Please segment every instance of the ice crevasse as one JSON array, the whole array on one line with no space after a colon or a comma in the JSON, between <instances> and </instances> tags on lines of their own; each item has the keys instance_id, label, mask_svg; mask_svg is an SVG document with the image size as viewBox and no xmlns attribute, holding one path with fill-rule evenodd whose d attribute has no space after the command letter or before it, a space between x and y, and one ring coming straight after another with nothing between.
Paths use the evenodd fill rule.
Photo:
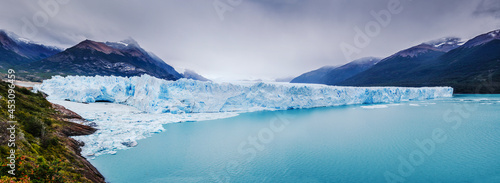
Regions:
<instances>
[{"instance_id":1,"label":"ice crevasse","mask_svg":"<svg viewBox=\"0 0 500 183\"><path fill-rule=\"evenodd\" d=\"M39 85L35 86L35 90L43 91L48 95L48 99L55 100L66 100L91 103L98 101L104 101L129 105L146 112L153 113L207 113L230 112L246 112L264 110L281 110L359 104L366 104L389 103L414 100L421 100L450 97L453 95L453 87L423 87L419 88L401 87L353 87L331 86L311 84L269 83L260 82L256 83L220 83L208 81L199 81L184 79L173 81L162 80L148 75L136 77L95 76L91 77L83 76L69 76L65 77L55 76Z\"/></svg>"}]
</instances>

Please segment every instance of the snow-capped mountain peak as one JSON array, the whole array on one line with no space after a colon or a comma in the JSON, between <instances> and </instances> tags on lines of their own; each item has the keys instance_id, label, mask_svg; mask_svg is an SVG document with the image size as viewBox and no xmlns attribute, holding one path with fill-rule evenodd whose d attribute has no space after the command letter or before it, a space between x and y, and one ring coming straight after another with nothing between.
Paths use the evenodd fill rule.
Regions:
<instances>
[{"instance_id":1,"label":"snow-capped mountain peak","mask_svg":"<svg viewBox=\"0 0 500 183\"><path fill-rule=\"evenodd\" d=\"M141 52L146 53L146 51L142 49L138 43L138 42L133 39L129 37L127 39L116 42L105 42L106 45L113 48L120 50L138 50Z\"/></svg>"},{"instance_id":2,"label":"snow-capped mountain peak","mask_svg":"<svg viewBox=\"0 0 500 183\"><path fill-rule=\"evenodd\" d=\"M462 38L454 37L447 37L443 38L431 41L422 44L427 44L432 46L435 48L439 49L439 50L447 52L460 46L464 44L466 42L461 39Z\"/></svg>"},{"instance_id":3,"label":"snow-capped mountain peak","mask_svg":"<svg viewBox=\"0 0 500 183\"><path fill-rule=\"evenodd\" d=\"M3 32L4 33L9 37L15 42L19 44L19 43L32 44L40 44L26 38L24 38L12 32L4 30L0 30L0 32Z\"/></svg>"},{"instance_id":4,"label":"snow-capped mountain peak","mask_svg":"<svg viewBox=\"0 0 500 183\"><path fill-rule=\"evenodd\" d=\"M197 80L202 81L210 81L210 80L200 75L194 71L193 70L185 69L184 70L182 74L184 78L189 79Z\"/></svg>"},{"instance_id":5,"label":"snow-capped mountain peak","mask_svg":"<svg viewBox=\"0 0 500 183\"><path fill-rule=\"evenodd\" d=\"M56 54L62 51L62 49L57 47L52 46L48 46L29 40L9 31L4 30L0 30L0 48L2 48L0 51L0 68L1 64L5 63L13 65L16 65L28 63L38 60L43 59Z\"/></svg>"},{"instance_id":6,"label":"snow-capped mountain peak","mask_svg":"<svg viewBox=\"0 0 500 183\"><path fill-rule=\"evenodd\" d=\"M494 40L500 40L500 29L492 31L491 31L487 33L477 36L474 38L468 41L463 45L466 47L473 47L482 45Z\"/></svg>"},{"instance_id":7,"label":"snow-capped mountain peak","mask_svg":"<svg viewBox=\"0 0 500 183\"><path fill-rule=\"evenodd\" d=\"M116 54L123 55L119 50L113 47L103 43L90 40L85 40L74 46L74 48L85 49L98 51L106 54L110 54L112 53ZM115 44L117 44L116 42Z\"/></svg>"},{"instance_id":8,"label":"snow-capped mountain peak","mask_svg":"<svg viewBox=\"0 0 500 183\"><path fill-rule=\"evenodd\" d=\"M127 46L129 45L123 42L119 41L120 42L115 42L121 44L125 46Z\"/></svg>"},{"instance_id":9,"label":"snow-capped mountain peak","mask_svg":"<svg viewBox=\"0 0 500 183\"><path fill-rule=\"evenodd\" d=\"M27 38L22 37L18 35L13 32L1 29L0 28L0 32L2 32L10 38L17 44L22 45L36 45L45 47L51 49L60 51L64 49L55 46L51 46L45 45L39 42L34 41Z\"/></svg>"},{"instance_id":10,"label":"snow-capped mountain peak","mask_svg":"<svg viewBox=\"0 0 500 183\"><path fill-rule=\"evenodd\" d=\"M137 41L130 37L126 39L121 41L120 42L125 44L129 46L131 46L140 47Z\"/></svg>"},{"instance_id":11,"label":"snow-capped mountain peak","mask_svg":"<svg viewBox=\"0 0 500 183\"><path fill-rule=\"evenodd\" d=\"M498 37L496 36L500 36L500 29L498 30L496 30L489 33L487 34L493 38Z\"/></svg>"},{"instance_id":12,"label":"snow-capped mountain peak","mask_svg":"<svg viewBox=\"0 0 500 183\"><path fill-rule=\"evenodd\" d=\"M456 47L464 44L466 42L461 40L463 39L456 37L445 37L447 38L443 38L427 42L423 44L428 44L433 46L436 48L454 47Z\"/></svg>"},{"instance_id":13,"label":"snow-capped mountain peak","mask_svg":"<svg viewBox=\"0 0 500 183\"><path fill-rule=\"evenodd\" d=\"M399 52L392 56L413 57L415 57L428 52L432 51L443 52L447 52L454 49L459 47L465 43L463 42L461 38L455 37L447 37L439 39L438 39L426 42Z\"/></svg>"}]
</instances>

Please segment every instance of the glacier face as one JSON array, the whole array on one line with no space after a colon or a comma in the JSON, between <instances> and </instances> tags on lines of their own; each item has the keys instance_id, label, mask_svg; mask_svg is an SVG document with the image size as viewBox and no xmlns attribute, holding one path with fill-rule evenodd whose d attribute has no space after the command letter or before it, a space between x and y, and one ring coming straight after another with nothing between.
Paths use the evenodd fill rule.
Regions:
<instances>
[{"instance_id":1,"label":"glacier face","mask_svg":"<svg viewBox=\"0 0 500 183\"><path fill-rule=\"evenodd\" d=\"M358 104L395 103L402 101L432 99L452 96L453 89L449 87L402 88L398 87L343 87L307 84L271 83L242 83L238 84L207 82L182 79L177 81L167 81L145 75L131 78L106 76L86 77L82 76L54 77L33 88L47 93L50 101L64 106L96 124L98 130L93 134L85 136L77 136L72 138L86 143L82 150L82 154L90 158L104 154L115 154L118 150L130 148L136 145L138 140L148 137L152 134L163 131L163 124L178 122L207 120L225 118L235 116L239 113L260 110L276 110L296 108L306 108ZM94 103L98 101L106 101L118 104L100 103ZM63 101L67 99L74 102ZM82 104L84 102L91 104Z\"/></svg>"},{"instance_id":2,"label":"glacier face","mask_svg":"<svg viewBox=\"0 0 500 183\"><path fill-rule=\"evenodd\" d=\"M35 90L39 90L48 94L50 100L66 100L91 103L98 101L105 101L129 105L146 112L153 113L207 113L230 112L244 112L264 110L280 110L358 104L390 103L413 100L421 100L448 97L452 96L454 90L450 87L426 87L418 88L396 87L348 87L302 84L274 83L236 84L207 82L182 79L175 81L168 81L145 75L138 77L131 77L97 76L93 77L77 76L60 77L56 76L35 87Z\"/></svg>"}]
</instances>

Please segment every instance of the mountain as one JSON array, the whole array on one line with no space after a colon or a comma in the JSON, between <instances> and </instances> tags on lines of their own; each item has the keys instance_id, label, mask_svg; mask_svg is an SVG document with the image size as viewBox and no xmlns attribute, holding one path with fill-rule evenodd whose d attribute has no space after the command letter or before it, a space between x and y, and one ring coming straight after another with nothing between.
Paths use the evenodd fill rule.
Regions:
<instances>
[{"instance_id":1,"label":"mountain","mask_svg":"<svg viewBox=\"0 0 500 183\"><path fill-rule=\"evenodd\" d=\"M362 58L351 62L346 64L339 67L335 67L327 66L304 74L292 80L291 83L312 83L323 84L334 85L351 77L372 67L380 61L380 58L370 57L365 57L367 58Z\"/></svg>"},{"instance_id":2,"label":"mountain","mask_svg":"<svg viewBox=\"0 0 500 183\"><path fill-rule=\"evenodd\" d=\"M33 62L37 60L43 59L56 54L62 51L62 50L56 47L46 46L21 37L13 33L4 30L0 30L0 69L6 69L13 66L25 64Z\"/></svg>"},{"instance_id":3,"label":"mountain","mask_svg":"<svg viewBox=\"0 0 500 183\"><path fill-rule=\"evenodd\" d=\"M167 64L157 57L153 57L143 49L133 39L123 41L114 43L112 42L103 43L90 40L86 40L55 55L42 60L31 63L27 66L28 73L45 73L47 74L26 76L27 79L34 80L46 79L53 75L83 75L87 76L102 75L127 76L137 76L145 74L168 80L176 80L183 77L174 68Z\"/></svg>"},{"instance_id":4,"label":"mountain","mask_svg":"<svg viewBox=\"0 0 500 183\"><path fill-rule=\"evenodd\" d=\"M470 48L471 47L479 46L495 40L499 40L500 38L500 29L498 30L492 31L485 34L480 35L471 40L470 40L464 44L464 47Z\"/></svg>"},{"instance_id":5,"label":"mountain","mask_svg":"<svg viewBox=\"0 0 500 183\"><path fill-rule=\"evenodd\" d=\"M114 43L116 42L106 42L107 45L117 49L129 51L139 50L144 56L148 57L152 62L159 63L159 66L165 70L169 73L173 73L173 75L178 78L176 79L182 78L182 75L177 72L174 68L167 64L160 58L153 53L152 52L148 52L139 46L139 44L134 40L135 39L129 38L124 40Z\"/></svg>"},{"instance_id":6,"label":"mountain","mask_svg":"<svg viewBox=\"0 0 500 183\"><path fill-rule=\"evenodd\" d=\"M324 80L327 73L334 69L338 67L339 66L325 66L315 70L311 71L303 74L291 80L290 83L307 83L322 84L326 82L325 80Z\"/></svg>"},{"instance_id":7,"label":"mountain","mask_svg":"<svg viewBox=\"0 0 500 183\"><path fill-rule=\"evenodd\" d=\"M389 57L384 59L378 64L364 72L359 74L340 83L341 85L354 86L452 86L456 93L500 93L500 84L495 83L500 81L500 30L496 30L478 36L464 43L459 41L450 41L446 42L449 46L439 47L443 43L435 44L424 43L406 50L401 51Z\"/></svg>"},{"instance_id":8,"label":"mountain","mask_svg":"<svg viewBox=\"0 0 500 183\"><path fill-rule=\"evenodd\" d=\"M326 82L323 84L334 85L335 85L347 79L372 67L377 64L381 60L380 58L370 57L366 57L351 62L335 69L327 73L325 78Z\"/></svg>"},{"instance_id":9,"label":"mountain","mask_svg":"<svg viewBox=\"0 0 500 183\"><path fill-rule=\"evenodd\" d=\"M210 81L210 80L200 75L194 71L186 69L183 73L182 75L184 78L196 80L203 81Z\"/></svg>"},{"instance_id":10,"label":"mountain","mask_svg":"<svg viewBox=\"0 0 500 183\"><path fill-rule=\"evenodd\" d=\"M388 57L383 59L377 64L371 68L337 84L344 85L367 86L378 86L380 85L385 86L396 83L403 84L400 78L410 77L414 76L414 71L418 71L421 67L425 67L432 63L437 58L443 55L449 50L457 47L461 44L464 44L457 38L447 38L420 44L398 52Z\"/></svg>"},{"instance_id":11,"label":"mountain","mask_svg":"<svg viewBox=\"0 0 500 183\"><path fill-rule=\"evenodd\" d=\"M462 46L447 53L438 59L435 65L429 65L436 71L421 79L415 81L434 85L446 85L454 87L457 92L462 93L500 93L500 30L496 30L478 36L468 41Z\"/></svg>"}]
</instances>

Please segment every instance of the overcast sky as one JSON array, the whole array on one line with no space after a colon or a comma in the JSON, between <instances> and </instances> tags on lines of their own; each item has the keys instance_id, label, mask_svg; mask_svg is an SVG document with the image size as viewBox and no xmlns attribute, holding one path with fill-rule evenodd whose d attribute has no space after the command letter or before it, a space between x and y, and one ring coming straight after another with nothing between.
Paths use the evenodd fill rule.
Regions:
<instances>
[{"instance_id":1,"label":"overcast sky","mask_svg":"<svg viewBox=\"0 0 500 183\"><path fill-rule=\"evenodd\" d=\"M0 0L0 29L5 29L39 42L66 48L86 39L101 41L117 41L130 37L138 41L143 48L154 53L178 70L186 68L193 70L211 79L269 79L294 76L327 65L338 65L346 63L353 59L369 56L386 57L400 50L424 42L443 37L454 36L469 39L479 34L500 28L500 0L402 0L395 14L391 13L391 20L382 26L378 32L371 11L379 12L389 10L388 3L395 0L159 0L155 1L135 0L59 0ZM356 46L357 50L346 58L341 48L341 44L355 46L356 26L365 32L366 25L371 25L373 36L368 44ZM51 6L47 9L35 2L58 2L58 7ZM28 29L26 24L33 24L37 32Z\"/></svg>"}]
</instances>

